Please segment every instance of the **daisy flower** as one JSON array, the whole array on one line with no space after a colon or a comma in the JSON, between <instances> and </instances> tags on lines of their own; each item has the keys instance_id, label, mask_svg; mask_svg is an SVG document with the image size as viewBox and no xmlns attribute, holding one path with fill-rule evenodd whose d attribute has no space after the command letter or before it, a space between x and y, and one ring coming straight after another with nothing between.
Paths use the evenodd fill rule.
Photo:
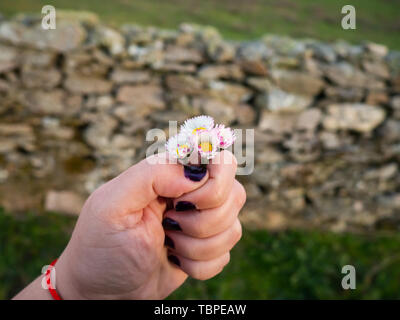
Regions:
<instances>
[{"instance_id":1,"label":"daisy flower","mask_svg":"<svg viewBox=\"0 0 400 320\"><path fill-rule=\"evenodd\" d=\"M202 130L198 132L191 138L194 144L194 145L201 157L202 158L208 159L212 159L216 154L219 143L217 135L215 130Z\"/></svg>"},{"instance_id":2,"label":"daisy flower","mask_svg":"<svg viewBox=\"0 0 400 320\"><path fill-rule=\"evenodd\" d=\"M211 130L214 126L214 121L213 117L201 115L203 116L199 116L186 120L184 123L181 127L181 132L188 135L194 135L198 133L203 131L207 131Z\"/></svg>"},{"instance_id":3,"label":"daisy flower","mask_svg":"<svg viewBox=\"0 0 400 320\"><path fill-rule=\"evenodd\" d=\"M236 138L236 137L232 129L223 125L216 125L215 129L219 144L219 147L223 149L229 148L234 142Z\"/></svg>"},{"instance_id":4,"label":"daisy flower","mask_svg":"<svg viewBox=\"0 0 400 320\"><path fill-rule=\"evenodd\" d=\"M190 140L187 135L180 133L179 133L168 140L166 144L166 148L169 154L174 158L181 160L186 158L190 156L190 155L193 150L193 146Z\"/></svg>"}]
</instances>

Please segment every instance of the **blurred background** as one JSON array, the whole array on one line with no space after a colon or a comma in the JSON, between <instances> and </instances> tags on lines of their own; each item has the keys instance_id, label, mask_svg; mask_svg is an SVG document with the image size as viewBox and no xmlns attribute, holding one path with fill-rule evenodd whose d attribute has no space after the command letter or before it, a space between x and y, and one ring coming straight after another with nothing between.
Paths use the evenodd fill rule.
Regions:
<instances>
[{"instance_id":1,"label":"blurred background","mask_svg":"<svg viewBox=\"0 0 400 320\"><path fill-rule=\"evenodd\" d=\"M181 121L197 114L209 114L219 122L241 129L255 129L255 168L252 175L238 177L247 190L248 200L241 217L244 227L243 238L232 253L231 262L219 276L204 282L189 280L169 298L176 299L396 299L400 297L400 171L400 2L391 0L355 1L268 0L230 1L225 0L115 1L53 1L1 0L0 5L0 299L9 299L40 274L41 268L60 254L67 243L83 202L90 192L144 157L146 148L145 135L150 128L160 128L168 132L168 120ZM57 11L57 30L42 30L43 5L53 5ZM357 275L356 290L344 290L341 285L343 265L354 265ZM341 8L348 3L356 8L356 30L343 30Z\"/></svg>"}]
</instances>

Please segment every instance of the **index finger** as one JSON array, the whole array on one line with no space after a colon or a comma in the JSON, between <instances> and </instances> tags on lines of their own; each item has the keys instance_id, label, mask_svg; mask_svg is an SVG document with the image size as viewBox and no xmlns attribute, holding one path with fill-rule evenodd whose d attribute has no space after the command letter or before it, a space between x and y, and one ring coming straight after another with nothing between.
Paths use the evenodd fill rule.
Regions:
<instances>
[{"instance_id":1,"label":"index finger","mask_svg":"<svg viewBox=\"0 0 400 320\"><path fill-rule=\"evenodd\" d=\"M216 157L207 165L209 176L207 182L199 188L189 193L187 193L178 198L174 199L174 206L178 212L179 210L179 202L190 202L198 209L209 209L221 206L226 200L232 189L235 178L237 163L235 156L229 150L224 150L221 152L217 153ZM178 209L176 206L178 203Z\"/></svg>"}]
</instances>

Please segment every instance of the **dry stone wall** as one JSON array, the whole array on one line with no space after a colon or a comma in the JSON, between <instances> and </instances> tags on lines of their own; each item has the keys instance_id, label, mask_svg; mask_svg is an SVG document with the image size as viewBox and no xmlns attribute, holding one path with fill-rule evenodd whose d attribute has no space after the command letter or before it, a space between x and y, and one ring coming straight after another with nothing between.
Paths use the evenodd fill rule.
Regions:
<instances>
[{"instance_id":1,"label":"dry stone wall","mask_svg":"<svg viewBox=\"0 0 400 320\"><path fill-rule=\"evenodd\" d=\"M188 117L201 114L211 115L218 121L237 128L255 128L256 149L255 168L253 175L239 177L246 187L248 198L242 219L248 227L276 229L291 227L318 227L341 231L389 229L396 230L400 227L400 53L374 43L351 44L341 41L326 43L311 39L296 39L268 34L257 41L237 42L224 40L215 28L184 24L177 30L161 30L156 28L126 25L117 30L104 25L92 14L58 14L57 30L42 30L39 17L21 16L11 20L0 18L0 205L10 210L44 209L65 212L78 212L84 198L98 186L143 158L146 150L145 135L150 128L168 129L168 120L181 121Z\"/></svg>"}]
</instances>

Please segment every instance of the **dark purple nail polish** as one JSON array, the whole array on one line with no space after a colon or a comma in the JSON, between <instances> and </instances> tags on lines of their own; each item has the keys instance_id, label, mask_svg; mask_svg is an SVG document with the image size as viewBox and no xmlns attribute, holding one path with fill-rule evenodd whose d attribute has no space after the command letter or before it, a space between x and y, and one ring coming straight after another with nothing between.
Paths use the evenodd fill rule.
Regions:
<instances>
[{"instance_id":1,"label":"dark purple nail polish","mask_svg":"<svg viewBox=\"0 0 400 320\"><path fill-rule=\"evenodd\" d=\"M198 166L184 166L184 173L185 177L193 181L200 181L206 175L207 169L206 165L200 165Z\"/></svg>"},{"instance_id":2,"label":"dark purple nail polish","mask_svg":"<svg viewBox=\"0 0 400 320\"><path fill-rule=\"evenodd\" d=\"M164 245L170 248L174 249L175 247L174 243L172 239L166 235L165 236Z\"/></svg>"},{"instance_id":3,"label":"dark purple nail polish","mask_svg":"<svg viewBox=\"0 0 400 320\"><path fill-rule=\"evenodd\" d=\"M195 210L196 208L196 207L193 203L186 201L180 201L176 203L175 210L179 212L180 211L184 211Z\"/></svg>"},{"instance_id":4,"label":"dark purple nail polish","mask_svg":"<svg viewBox=\"0 0 400 320\"><path fill-rule=\"evenodd\" d=\"M178 258L177 257L173 255L169 255L168 258L169 261L174 264L178 266L180 266L180 262Z\"/></svg>"},{"instance_id":5,"label":"dark purple nail polish","mask_svg":"<svg viewBox=\"0 0 400 320\"><path fill-rule=\"evenodd\" d=\"M169 230L180 231L182 230L179 224L174 220L169 218L165 218L162 223L163 226L165 230Z\"/></svg>"}]
</instances>

